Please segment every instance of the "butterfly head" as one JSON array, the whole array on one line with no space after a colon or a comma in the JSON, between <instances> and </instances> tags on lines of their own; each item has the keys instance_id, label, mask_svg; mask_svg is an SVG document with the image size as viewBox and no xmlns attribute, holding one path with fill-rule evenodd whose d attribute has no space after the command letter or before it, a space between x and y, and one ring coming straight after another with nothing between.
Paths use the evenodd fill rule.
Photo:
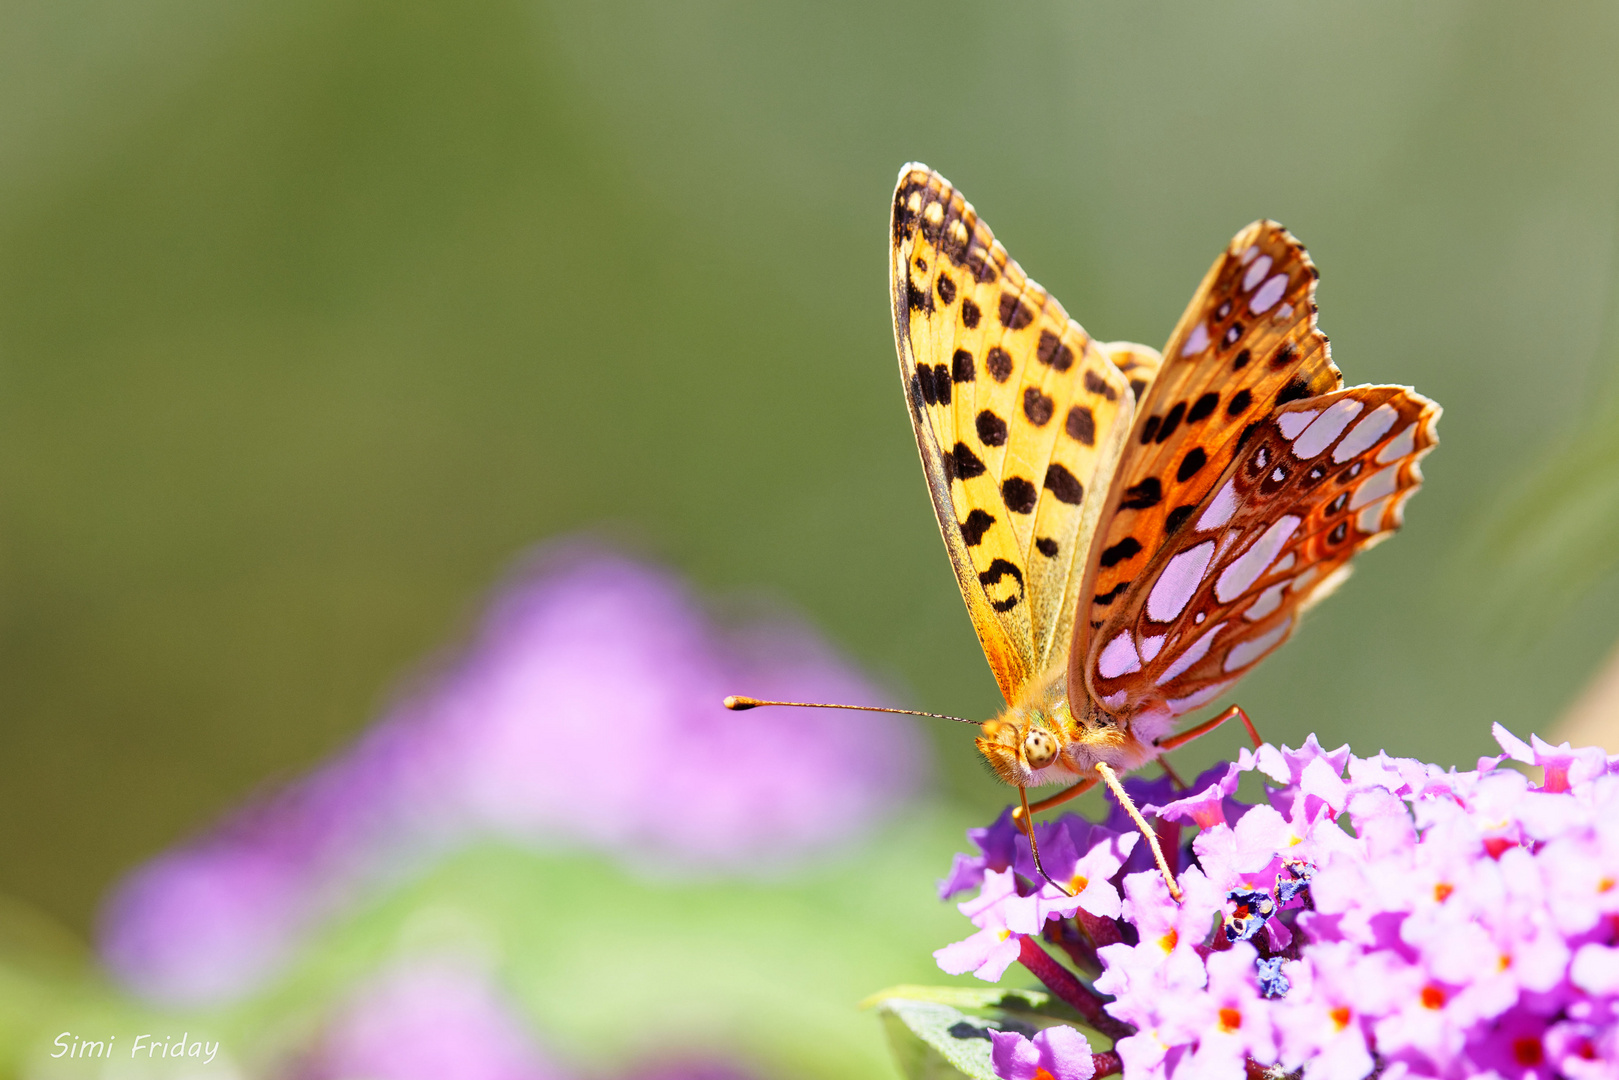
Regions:
<instances>
[{"instance_id":1,"label":"butterfly head","mask_svg":"<svg viewBox=\"0 0 1619 1080\"><path fill-rule=\"evenodd\" d=\"M1063 740L1051 716L1041 711L1022 711L1014 709L982 725L983 734L975 740L977 747L1000 779L1016 786L1036 786L1041 783L1040 774L1051 768L1060 758Z\"/></svg>"},{"instance_id":2,"label":"butterfly head","mask_svg":"<svg viewBox=\"0 0 1619 1080\"><path fill-rule=\"evenodd\" d=\"M995 773L1010 785L1030 787L1059 782L1071 783L1076 776L1088 776L1099 760L1123 769L1136 768L1155 754L1136 737L1133 724L1111 716L1087 698L1080 710L1072 709L1059 678L994 719L981 724L983 733L975 742Z\"/></svg>"},{"instance_id":3,"label":"butterfly head","mask_svg":"<svg viewBox=\"0 0 1619 1080\"><path fill-rule=\"evenodd\" d=\"M1063 696L1046 694L1032 701L1024 701L982 725L983 734L975 743L998 776L1008 783L1021 786L1035 786L1059 779L1069 771L1065 762L1065 752L1083 734L1084 726L1075 718Z\"/></svg>"}]
</instances>

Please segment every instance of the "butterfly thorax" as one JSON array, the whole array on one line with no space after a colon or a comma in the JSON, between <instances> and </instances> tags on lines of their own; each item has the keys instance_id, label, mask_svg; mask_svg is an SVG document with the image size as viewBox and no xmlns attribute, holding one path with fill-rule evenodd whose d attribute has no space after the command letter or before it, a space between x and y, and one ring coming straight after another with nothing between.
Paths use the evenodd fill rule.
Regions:
<instances>
[{"instance_id":1,"label":"butterfly thorax","mask_svg":"<svg viewBox=\"0 0 1619 1080\"><path fill-rule=\"evenodd\" d=\"M1135 769L1158 755L1156 747L1144 739L1138 725L1111 715L1086 695L1077 711L1071 704L1065 671L1056 671L1047 679L1032 681L1022 698L994 719L985 722L976 744L997 775L1005 782L1014 786L1033 787L1057 783L1071 784L1080 777L1093 777L1096 763L1105 762L1122 772Z\"/></svg>"}]
</instances>

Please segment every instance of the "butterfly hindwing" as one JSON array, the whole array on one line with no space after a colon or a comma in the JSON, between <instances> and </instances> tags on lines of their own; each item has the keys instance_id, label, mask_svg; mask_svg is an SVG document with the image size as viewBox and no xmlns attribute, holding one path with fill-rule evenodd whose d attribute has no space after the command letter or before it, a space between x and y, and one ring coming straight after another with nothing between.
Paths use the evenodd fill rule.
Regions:
<instances>
[{"instance_id":1,"label":"butterfly hindwing","mask_svg":"<svg viewBox=\"0 0 1619 1080\"><path fill-rule=\"evenodd\" d=\"M1136 400L1141 401L1148 387L1152 384L1162 363L1162 356L1158 351L1147 346L1126 342L1112 342L1101 345L1102 350L1126 377Z\"/></svg>"},{"instance_id":2,"label":"butterfly hindwing","mask_svg":"<svg viewBox=\"0 0 1619 1080\"><path fill-rule=\"evenodd\" d=\"M1195 509L1143 565L1134 584L1115 603L1093 637L1085 666L1090 689L1104 706L1122 715L1179 715L1213 700L1288 637L1301 613L1331 591L1348 573L1351 556L1387 538L1401 524L1403 504L1421 483L1420 460L1436 443L1437 404L1402 386L1359 386L1283 405L1246 432L1239 450Z\"/></svg>"},{"instance_id":3,"label":"butterfly hindwing","mask_svg":"<svg viewBox=\"0 0 1619 1080\"><path fill-rule=\"evenodd\" d=\"M1316 327L1315 287L1318 274L1301 244L1275 222L1259 221L1240 231L1208 271L1172 334L1155 377L1146 387L1104 512L1071 655L1070 692L1078 692L1086 678L1082 658L1089 654L1093 633L1137 581L1165 543L1209 493L1236 453L1245 433L1286 403L1337 390L1343 382L1331 360L1327 340Z\"/></svg>"},{"instance_id":4,"label":"butterfly hindwing","mask_svg":"<svg viewBox=\"0 0 1619 1080\"><path fill-rule=\"evenodd\" d=\"M921 165L902 169L893 204L891 286L896 342L919 448L939 524L975 628L1003 693L1012 702L1030 680L1065 662L1089 546L1134 409L1130 380L1064 309L1018 267L964 199L941 176ZM1144 350L1139 365L1146 371L1152 350Z\"/></svg>"}]
</instances>

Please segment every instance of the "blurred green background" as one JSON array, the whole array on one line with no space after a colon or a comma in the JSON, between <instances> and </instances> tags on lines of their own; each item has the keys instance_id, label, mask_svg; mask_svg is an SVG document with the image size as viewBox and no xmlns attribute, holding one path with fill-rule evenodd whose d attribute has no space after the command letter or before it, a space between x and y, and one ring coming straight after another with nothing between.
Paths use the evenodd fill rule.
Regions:
<instances>
[{"instance_id":1,"label":"blurred green background","mask_svg":"<svg viewBox=\"0 0 1619 1080\"><path fill-rule=\"evenodd\" d=\"M500 573L530 544L583 527L637 546L717 593L760 592L789 602L919 707L982 716L997 704L932 522L895 371L886 293L886 212L897 167L922 159L960 185L1027 270L1098 336L1161 343L1206 267L1236 228L1261 215L1284 221L1322 268L1322 325L1349 380L1412 383L1447 409L1403 536L1362 560L1357 577L1239 691L1264 732L1463 763L1490 749L1489 722L1544 731L1619 635L1619 595L1608 578L1580 579L1559 605L1536 605L1545 560L1492 557L1489 536L1513 516L1611 395L1615 213L1619 190L1619 7L1606 3L886 4L284 2L19 0L0 7L0 821L0 887L82 933L114 878L260 788L327 756L374 718L403 678L463 629ZM939 731L942 791L969 820L1001 804L960 730ZM1184 752L1193 768L1238 744L1222 734Z\"/></svg>"}]
</instances>

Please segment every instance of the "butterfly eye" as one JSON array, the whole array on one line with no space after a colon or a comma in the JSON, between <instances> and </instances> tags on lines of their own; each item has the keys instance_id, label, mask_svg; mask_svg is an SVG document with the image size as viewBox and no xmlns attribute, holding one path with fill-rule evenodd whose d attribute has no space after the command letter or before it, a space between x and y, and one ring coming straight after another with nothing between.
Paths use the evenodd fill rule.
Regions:
<instances>
[{"instance_id":1,"label":"butterfly eye","mask_svg":"<svg viewBox=\"0 0 1619 1080\"><path fill-rule=\"evenodd\" d=\"M1031 728L1023 742L1023 754L1028 765L1033 769L1042 769L1051 763L1059 753L1056 739L1048 732L1041 728Z\"/></svg>"}]
</instances>

